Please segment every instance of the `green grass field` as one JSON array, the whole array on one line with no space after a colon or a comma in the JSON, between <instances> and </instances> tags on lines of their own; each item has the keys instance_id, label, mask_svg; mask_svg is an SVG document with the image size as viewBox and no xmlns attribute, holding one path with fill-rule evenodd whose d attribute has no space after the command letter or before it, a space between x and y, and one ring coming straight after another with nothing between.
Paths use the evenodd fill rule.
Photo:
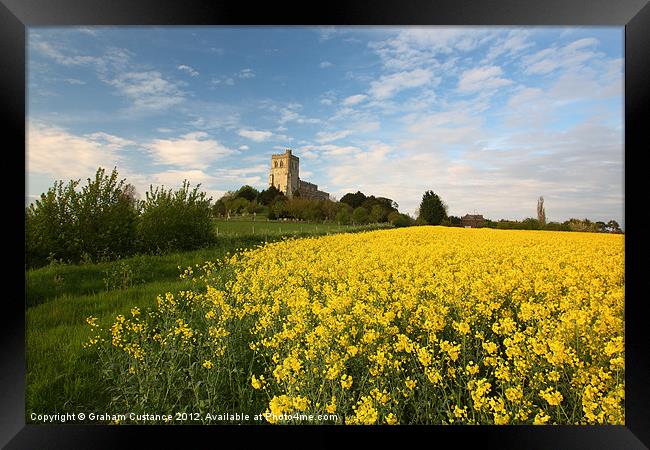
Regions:
<instances>
[{"instance_id":1,"label":"green grass field","mask_svg":"<svg viewBox=\"0 0 650 450\"><path fill-rule=\"evenodd\" d=\"M155 306L156 295L185 288L184 281L179 279L179 266L184 268L210 260L215 260L243 248L249 248L277 239L342 232L354 232L374 229L378 226L350 226L260 221L233 220L229 221L215 221L215 227L220 229L218 243L210 248L162 255L141 255L116 261L93 264L69 265L56 264L26 272L26 421L31 412L45 413L101 411L107 400L102 389L102 379L91 351L81 347L91 334L84 318L90 316L98 317L100 326L108 328L118 314L128 314L132 307L145 308Z\"/></svg>"},{"instance_id":2,"label":"green grass field","mask_svg":"<svg viewBox=\"0 0 650 450\"><path fill-rule=\"evenodd\" d=\"M250 217L227 220L214 220L216 236L273 236L311 234L336 233L368 228L368 226L360 226L340 225L329 223L325 224L321 223L310 223L287 221L268 221L264 218L256 218L255 222Z\"/></svg>"}]
</instances>

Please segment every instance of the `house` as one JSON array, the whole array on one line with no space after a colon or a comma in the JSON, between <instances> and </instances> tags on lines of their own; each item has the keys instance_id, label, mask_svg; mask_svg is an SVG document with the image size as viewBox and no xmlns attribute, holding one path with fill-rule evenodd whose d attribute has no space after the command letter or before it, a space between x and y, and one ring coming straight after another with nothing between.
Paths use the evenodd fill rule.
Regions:
<instances>
[{"instance_id":1,"label":"house","mask_svg":"<svg viewBox=\"0 0 650 450\"><path fill-rule=\"evenodd\" d=\"M467 214L461 218L461 226L468 228L480 228L485 225L485 221L482 215L471 215Z\"/></svg>"}]
</instances>

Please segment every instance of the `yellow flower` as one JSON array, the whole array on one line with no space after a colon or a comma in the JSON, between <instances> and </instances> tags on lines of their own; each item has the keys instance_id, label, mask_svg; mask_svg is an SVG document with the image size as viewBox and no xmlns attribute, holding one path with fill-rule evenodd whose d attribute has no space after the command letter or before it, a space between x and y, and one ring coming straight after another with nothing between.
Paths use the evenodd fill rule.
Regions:
<instances>
[{"instance_id":1,"label":"yellow flower","mask_svg":"<svg viewBox=\"0 0 650 450\"><path fill-rule=\"evenodd\" d=\"M378 413L373 404L372 398L365 396L364 395L354 408L353 406L358 423L368 425L376 423L378 418Z\"/></svg>"},{"instance_id":2,"label":"yellow flower","mask_svg":"<svg viewBox=\"0 0 650 450\"><path fill-rule=\"evenodd\" d=\"M552 388L547 389L539 392L540 397L547 401L551 406L557 406L562 402L563 398L562 394Z\"/></svg>"},{"instance_id":3,"label":"yellow flower","mask_svg":"<svg viewBox=\"0 0 650 450\"><path fill-rule=\"evenodd\" d=\"M518 387L513 387L507 388L505 393L508 400L512 402L516 402L522 398L523 396L523 392L521 386L516 386Z\"/></svg>"},{"instance_id":4,"label":"yellow flower","mask_svg":"<svg viewBox=\"0 0 650 450\"><path fill-rule=\"evenodd\" d=\"M416 386L417 384L417 380L414 380L409 377L407 377L405 381L405 384L409 390L413 390Z\"/></svg>"},{"instance_id":5,"label":"yellow flower","mask_svg":"<svg viewBox=\"0 0 650 450\"><path fill-rule=\"evenodd\" d=\"M473 361L469 361L469 362L466 366L466 372L471 376L476 375L479 371L479 367L476 365L475 365Z\"/></svg>"},{"instance_id":6,"label":"yellow flower","mask_svg":"<svg viewBox=\"0 0 650 450\"><path fill-rule=\"evenodd\" d=\"M210 360L204 360L202 366L207 369L212 369L214 366L213 362Z\"/></svg>"},{"instance_id":7,"label":"yellow flower","mask_svg":"<svg viewBox=\"0 0 650 450\"><path fill-rule=\"evenodd\" d=\"M398 423L398 421L395 415L391 412L385 418L386 423L389 425L394 425Z\"/></svg>"},{"instance_id":8,"label":"yellow flower","mask_svg":"<svg viewBox=\"0 0 650 450\"><path fill-rule=\"evenodd\" d=\"M536 425L546 424L549 420L551 416L546 415L543 411L541 411L535 416L533 424Z\"/></svg>"},{"instance_id":9,"label":"yellow flower","mask_svg":"<svg viewBox=\"0 0 650 450\"><path fill-rule=\"evenodd\" d=\"M352 381L353 383L352 377L346 374L343 374L341 377L341 385L343 388L344 389L349 389L352 385Z\"/></svg>"},{"instance_id":10,"label":"yellow flower","mask_svg":"<svg viewBox=\"0 0 650 450\"><path fill-rule=\"evenodd\" d=\"M461 408L457 405L455 405L454 408L453 412L454 416L455 417L459 419L463 419L467 417L467 408L465 407Z\"/></svg>"},{"instance_id":11,"label":"yellow flower","mask_svg":"<svg viewBox=\"0 0 650 450\"><path fill-rule=\"evenodd\" d=\"M461 335L465 335L470 333L470 329L469 325L465 322L464 321L458 322L454 321L453 326Z\"/></svg>"},{"instance_id":12,"label":"yellow flower","mask_svg":"<svg viewBox=\"0 0 650 450\"><path fill-rule=\"evenodd\" d=\"M251 382L252 387L257 390L262 389L264 380L263 375L260 376L260 379L256 378L255 375L252 375Z\"/></svg>"},{"instance_id":13,"label":"yellow flower","mask_svg":"<svg viewBox=\"0 0 650 450\"><path fill-rule=\"evenodd\" d=\"M419 348L417 352L418 358L422 365L426 367L428 367L431 363L432 359L430 354L427 350L426 348Z\"/></svg>"},{"instance_id":14,"label":"yellow flower","mask_svg":"<svg viewBox=\"0 0 650 450\"><path fill-rule=\"evenodd\" d=\"M327 413L332 414L336 412L337 407L336 400L336 396L332 396L330 403L327 404L325 408Z\"/></svg>"}]
</instances>

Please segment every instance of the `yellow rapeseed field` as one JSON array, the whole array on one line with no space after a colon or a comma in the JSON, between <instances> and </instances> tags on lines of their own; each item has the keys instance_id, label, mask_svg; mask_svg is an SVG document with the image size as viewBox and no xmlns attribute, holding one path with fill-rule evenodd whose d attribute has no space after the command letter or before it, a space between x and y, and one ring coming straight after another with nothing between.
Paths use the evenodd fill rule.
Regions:
<instances>
[{"instance_id":1,"label":"yellow rapeseed field","mask_svg":"<svg viewBox=\"0 0 650 450\"><path fill-rule=\"evenodd\" d=\"M172 409L185 404L189 412L228 408L266 414L264 419L275 424L293 413L333 414L336 423L355 424L624 424L624 239L622 235L537 231L470 229L423 226L285 241L241 252L222 261L185 271L183 277L194 279L197 289L159 296L156 310L118 317L103 344L100 332L90 340L101 352L123 404Z\"/></svg>"}]
</instances>

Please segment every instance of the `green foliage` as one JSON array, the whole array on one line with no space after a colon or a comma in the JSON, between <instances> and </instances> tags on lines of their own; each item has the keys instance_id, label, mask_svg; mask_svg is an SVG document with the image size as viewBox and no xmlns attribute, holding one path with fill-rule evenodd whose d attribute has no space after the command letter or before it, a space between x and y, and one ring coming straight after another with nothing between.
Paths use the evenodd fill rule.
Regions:
<instances>
[{"instance_id":1,"label":"green foliage","mask_svg":"<svg viewBox=\"0 0 650 450\"><path fill-rule=\"evenodd\" d=\"M563 222L571 231L584 232L594 232L598 231L597 226L587 218L581 220L581 219L572 218L567 221Z\"/></svg>"},{"instance_id":2,"label":"green foliage","mask_svg":"<svg viewBox=\"0 0 650 450\"><path fill-rule=\"evenodd\" d=\"M150 252L162 252L172 250L185 250L198 248L213 241L210 200L204 192L199 191L200 184L190 191L189 181L185 180L181 188L175 192L171 189L157 188L150 187L150 191L146 193L146 199L143 203L143 208L140 223L138 229L138 234L143 250ZM246 199L238 199L246 202Z\"/></svg>"},{"instance_id":3,"label":"green foliage","mask_svg":"<svg viewBox=\"0 0 650 450\"><path fill-rule=\"evenodd\" d=\"M243 198L251 202L257 199L259 192L254 188L248 185L244 185L236 192L235 197L238 198Z\"/></svg>"},{"instance_id":4,"label":"green foliage","mask_svg":"<svg viewBox=\"0 0 650 450\"><path fill-rule=\"evenodd\" d=\"M270 186L269 188L260 192L258 196L258 202L263 205L268 206L273 202L276 198L281 196L284 197L284 194L280 191L274 186Z\"/></svg>"},{"instance_id":5,"label":"green foliage","mask_svg":"<svg viewBox=\"0 0 650 450\"><path fill-rule=\"evenodd\" d=\"M223 197L216 201L212 208L212 213L214 217L222 217L226 216L227 212L227 210L225 202Z\"/></svg>"},{"instance_id":6,"label":"green foliage","mask_svg":"<svg viewBox=\"0 0 650 450\"><path fill-rule=\"evenodd\" d=\"M405 214L402 214L398 212L392 212L388 217L389 222L396 227L405 227L415 225L415 221L409 216Z\"/></svg>"},{"instance_id":7,"label":"green foliage","mask_svg":"<svg viewBox=\"0 0 650 450\"><path fill-rule=\"evenodd\" d=\"M558 223L559 222L548 222L543 228L544 230L555 231L570 231L570 229L567 225Z\"/></svg>"},{"instance_id":8,"label":"green foliage","mask_svg":"<svg viewBox=\"0 0 650 450\"><path fill-rule=\"evenodd\" d=\"M397 211L398 205L393 200L383 197L367 196L358 190L356 193L350 193L346 194L341 198L340 202L350 206L354 210L360 207L364 208L369 216L367 220L374 223L381 223L388 222L388 215L393 212Z\"/></svg>"},{"instance_id":9,"label":"green foliage","mask_svg":"<svg viewBox=\"0 0 650 450\"><path fill-rule=\"evenodd\" d=\"M335 219L339 224L343 225L347 225L351 223L351 215L348 209L349 208L340 208L336 215Z\"/></svg>"},{"instance_id":10,"label":"green foliage","mask_svg":"<svg viewBox=\"0 0 650 450\"><path fill-rule=\"evenodd\" d=\"M539 220L537 219L531 218L527 218L522 221L521 225L522 229L533 230L537 230L541 229L541 225Z\"/></svg>"},{"instance_id":11,"label":"green foliage","mask_svg":"<svg viewBox=\"0 0 650 450\"><path fill-rule=\"evenodd\" d=\"M118 173L115 167L110 175L106 175L104 169L98 168L94 180L87 178L87 184L78 192L79 180L71 180L64 186L63 181L58 181L44 194L26 209L26 260L29 267L42 266L52 259L61 259L66 262L78 262L84 259L89 260L111 259L133 253L138 215L138 207L132 186L125 184L125 180L118 181Z\"/></svg>"},{"instance_id":12,"label":"green foliage","mask_svg":"<svg viewBox=\"0 0 650 450\"><path fill-rule=\"evenodd\" d=\"M370 223L378 223L387 221L387 216L389 215L384 213L384 209L379 205L375 205L371 207L370 213L368 219Z\"/></svg>"},{"instance_id":13,"label":"green foliage","mask_svg":"<svg viewBox=\"0 0 650 450\"><path fill-rule=\"evenodd\" d=\"M439 196L430 190L423 195L419 210L418 219L425 224L430 225L439 225L447 216L446 208Z\"/></svg>"},{"instance_id":14,"label":"green foliage","mask_svg":"<svg viewBox=\"0 0 650 450\"><path fill-rule=\"evenodd\" d=\"M355 208L352 214L352 220L354 224L364 224L368 223L368 221L369 217L368 212L365 208L360 206L360 207Z\"/></svg>"},{"instance_id":15,"label":"green foliage","mask_svg":"<svg viewBox=\"0 0 650 450\"><path fill-rule=\"evenodd\" d=\"M362 205L362 203L366 200L366 196L362 192L358 191L355 193L349 193L344 195L340 200L340 202L345 203L355 209Z\"/></svg>"}]
</instances>

